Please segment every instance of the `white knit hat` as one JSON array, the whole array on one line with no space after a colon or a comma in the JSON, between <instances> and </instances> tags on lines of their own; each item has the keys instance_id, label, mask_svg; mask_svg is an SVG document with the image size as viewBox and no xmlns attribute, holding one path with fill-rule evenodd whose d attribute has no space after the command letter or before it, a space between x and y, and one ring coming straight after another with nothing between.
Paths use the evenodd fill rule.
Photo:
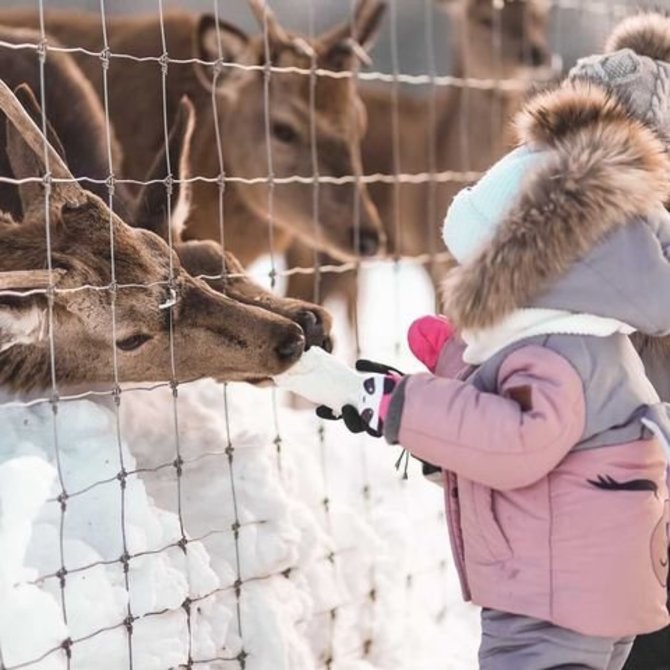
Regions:
<instances>
[{"instance_id":1,"label":"white knit hat","mask_svg":"<svg viewBox=\"0 0 670 670\"><path fill-rule=\"evenodd\" d=\"M542 162L544 152L532 150L526 146L521 146L508 154L489 169L486 173L474 186L463 189L454 198L446 216L443 227L443 238L446 246L458 263L466 262L477 254L493 236L497 227L518 196L525 177Z\"/></svg>"}]
</instances>

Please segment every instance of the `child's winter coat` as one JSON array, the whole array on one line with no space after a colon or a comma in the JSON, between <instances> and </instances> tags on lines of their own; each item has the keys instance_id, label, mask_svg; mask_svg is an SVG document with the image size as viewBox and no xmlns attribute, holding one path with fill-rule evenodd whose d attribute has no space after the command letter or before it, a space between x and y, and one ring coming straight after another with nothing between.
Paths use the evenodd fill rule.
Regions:
<instances>
[{"instance_id":1,"label":"child's winter coat","mask_svg":"<svg viewBox=\"0 0 670 670\"><path fill-rule=\"evenodd\" d=\"M526 107L520 121L522 148L509 160L532 158L533 168L518 184L515 205L505 213L483 250L465 259L448 278L446 311L469 344L464 353L448 342L434 374L416 374L405 377L393 395L385 423L385 438L445 470L445 491L451 537L465 595L480 606L536 617L587 635L617 637L653 631L667 625L668 535L667 459L661 435L670 435L670 417L644 374L642 364L627 336L634 330L651 335L670 334L670 217L662 206L670 193L670 165L662 140L611 94L597 85L579 81L538 97ZM485 188L469 192L466 207L484 212L493 202ZM462 355L473 364L460 366L459 380L452 379L455 357Z\"/></svg>"}]
</instances>

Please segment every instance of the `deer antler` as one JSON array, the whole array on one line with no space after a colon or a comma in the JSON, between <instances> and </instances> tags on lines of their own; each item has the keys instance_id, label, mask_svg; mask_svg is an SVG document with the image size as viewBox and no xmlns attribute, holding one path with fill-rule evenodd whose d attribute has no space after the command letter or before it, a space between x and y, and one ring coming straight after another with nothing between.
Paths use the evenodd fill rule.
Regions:
<instances>
[{"instance_id":1,"label":"deer antler","mask_svg":"<svg viewBox=\"0 0 670 670\"><path fill-rule=\"evenodd\" d=\"M56 184L55 188L68 200L75 203L81 201L84 191L76 182L72 174L58 154L45 138L40 130L30 117L14 94L4 81L0 80L0 107L18 133L42 164L44 163L45 146L51 176L57 179L70 181L73 183Z\"/></svg>"},{"instance_id":2,"label":"deer antler","mask_svg":"<svg viewBox=\"0 0 670 670\"><path fill-rule=\"evenodd\" d=\"M50 281L57 280L60 276L64 275L66 271L60 268L56 268L51 271L51 276L49 270L38 270L4 271L0 272L0 291L21 291L39 289L45 289L50 285Z\"/></svg>"}]
</instances>

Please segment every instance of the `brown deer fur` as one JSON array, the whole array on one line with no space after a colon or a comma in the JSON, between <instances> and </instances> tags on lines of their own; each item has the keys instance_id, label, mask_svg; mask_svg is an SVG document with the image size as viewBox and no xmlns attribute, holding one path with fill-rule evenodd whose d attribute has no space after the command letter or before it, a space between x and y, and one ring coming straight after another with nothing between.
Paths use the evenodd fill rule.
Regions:
<instances>
[{"instance_id":1,"label":"brown deer fur","mask_svg":"<svg viewBox=\"0 0 670 670\"><path fill-rule=\"evenodd\" d=\"M220 45L224 63L257 66L266 64L264 37L252 37L211 15L175 12L164 15L166 46L169 57L190 62L168 64L166 106L170 126L184 94L193 101L198 122L193 137L192 174L215 181L221 172L215 128L217 121L224 140L221 147L225 176L249 179L268 177L268 168L263 68L252 70L216 65ZM229 181L224 188L223 211L226 244L245 265L269 250L281 253L295 236L342 259L356 254L352 216L359 199L361 214L360 250L371 255L379 249L382 235L380 220L363 184L320 184L317 223L313 199L313 184L274 184L270 222L268 183L249 185ZM142 179L165 140L162 118L163 99L160 63L142 62L111 56L108 72L110 114L124 153L123 174L129 178ZM360 142L364 129L364 112L352 77L318 77L315 84L313 126L316 137L318 173L326 178L361 174ZM298 176L312 179L315 169L312 156L310 100L311 77L304 74L274 72L269 81L269 121L273 176L279 178ZM357 41L367 47L381 14L379 0L362 0L353 24L307 42L283 31L269 30L270 61L273 66L310 69L314 56L316 67L339 71L357 69ZM157 14L143 17L108 17L106 25L111 53L158 58L164 53ZM104 46L99 15L66 11L46 14L46 30L65 45L101 52ZM186 223L185 237L220 240L219 185L198 180L193 187L194 206ZM99 95L103 96L103 68L99 56L76 54L77 61ZM0 12L0 23L37 27L37 12L7 10ZM195 57L213 64L192 63ZM274 228L272 246L269 232L271 222ZM258 1L252 4L258 16ZM268 13L273 27L277 21Z\"/></svg>"},{"instance_id":2,"label":"brown deer fur","mask_svg":"<svg viewBox=\"0 0 670 670\"><path fill-rule=\"evenodd\" d=\"M392 136L394 109L392 90L389 86L362 88L361 94L368 111L368 130L363 142L363 161L366 174L422 173L450 171L483 171L505 152L512 138L507 124L525 96L522 83L547 78L549 58L546 30L548 8L542 0L508 0L498 11L490 0L444 0L437 3L450 10L452 21L450 36L454 43L454 76L481 79L519 80L520 88L506 91L455 86L444 87L432 94L419 97L399 90L397 112L399 149L396 163ZM393 184L373 183L368 187L385 226L389 253L398 256L414 256L444 252L441 238L441 222L451 198L464 185L463 181L413 183L402 183L396 188ZM323 299L336 295L344 296L352 313L356 294L355 273L323 274L321 278L321 295ZM313 296L313 279L297 274L291 277L288 294L305 299ZM314 253L293 244L288 255L288 266L310 266L314 261ZM444 267L430 267L436 286L443 273ZM431 149L434 153L434 166L430 163ZM498 49L494 36L499 35Z\"/></svg>"},{"instance_id":3,"label":"brown deer fur","mask_svg":"<svg viewBox=\"0 0 670 670\"><path fill-rule=\"evenodd\" d=\"M84 178L86 188L107 201L109 191L106 184L91 180L105 180L110 172L106 122L103 111L97 100L94 89L70 56L64 53L51 52L44 65L44 105L54 134L49 136L52 143L55 135L68 149L68 166L76 178ZM0 78L12 89L26 82L36 94L41 97L39 63L33 49L18 49L7 46L0 46ZM40 42L40 33L29 29L18 29L0 25L0 41L9 44L35 44ZM21 217L21 207L17 189L7 184L0 184L0 208L16 217ZM116 184L115 210L122 217L128 214L123 205L131 200L130 193L124 183ZM112 128L110 126L112 169L118 173L120 165L121 153ZM6 153L0 152L0 174L8 174L9 168ZM0 123L0 148L5 146L5 125ZM96 143L91 143L90 138L96 138ZM36 124L41 128L41 120Z\"/></svg>"},{"instance_id":4,"label":"brown deer fur","mask_svg":"<svg viewBox=\"0 0 670 670\"><path fill-rule=\"evenodd\" d=\"M303 328L307 345L330 347L331 317L324 309L311 303L277 297L262 289L243 276L240 264L228 251L224 254L219 244L214 242L182 242L177 224L179 216L170 217L171 209L187 212L192 199L189 184L180 182L191 176L191 160L190 147L194 117L192 105L183 99L170 133L171 167L176 178L168 201L164 184L154 184L145 188L137 202L128 188L121 182L115 183L113 203L114 210L129 224L149 229L170 241L188 271L195 276L221 277L223 272L233 273L236 277L227 279L227 294L231 295L233 283L245 302L252 300L255 304L294 321ZM109 197L108 185L90 179L104 179L109 169L109 162L104 114L102 107L90 84L68 53L52 52L46 62L45 83L48 139L67 163L77 167L76 177L84 177L83 185L107 202ZM0 47L0 77L11 86L24 82L15 92L20 101L38 127L42 126L42 113L31 92L40 88L39 63L32 50ZM0 182L0 209L20 218L22 213L18 191L15 185ZM33 31L0 26L0 40L12 44L36 43L40 35ZM164 180L169 173L164 146L146 178L150 180ZM0 174L10 174L6 154L0 151ZM5 127L0 123L0 146L5 146ZM168 219L174 224L172 239L168 239ZM117 151L111 127L113 161ZM207 280L215 289L223 291L213 280Z\"/></svg>"},{"instance_id":5,"label":"brown deer fur","mask_svg":"<svg viewBox=\"0 0 670 670\"><path fill-rule=\"evenodd\" d=\"M242 265L231 252L223 250L220 244L212 240L182 240L179 222L171 213L183 208L187 210L192 199L189 183L191 138L195 122L194 110L188 99L184 98L180 103L179 109L169 135L167 153L164 148L158 155L146 178L147 184L142 189L132 218L133 224L156 233L176 250L184 268L194 276L201 277L214 289L231 297L240 302L262 308L286 317L299 324L303 330L307 346L320 346L329 350L333 347L330 336L332 319L329 313L318 305L305 301L280 297L266 291L254 283L245 275ZM168 168L178 168L178 177L169 194L163 182L169 172Z\"/></svg>"},{"instance_id":6,"label":"brown deer fur","mask_svg":"<svg viewBox=\"0 0 670 670\"><path fill-rule=\"evenodd\" d=\"M81 187L4 82L0 82L0 108L7 117L7 157L15 179L41 178L45 170L43 158L46 145L52 184L48 202L37 207L38 183L26 182L19 188L24 216L20 223L4 213L0 219L0 274L4 291L0 296L0 386L19 392L50 388L53 380L61 390L71 386L168 379L187 380L205 376L234 380L263 378L288 368L301 354L305 340L299 327L283 317L238 302L216 292L181 268L177 255L154 233L129 227L108 209L102 200ZM44 284L44 271L50 257L56 290L48 298ZM46 211L49 217L50 254L45 233ZM114 263L111 257L110 232L113 238Z\"/></svg>"}]
</instances>

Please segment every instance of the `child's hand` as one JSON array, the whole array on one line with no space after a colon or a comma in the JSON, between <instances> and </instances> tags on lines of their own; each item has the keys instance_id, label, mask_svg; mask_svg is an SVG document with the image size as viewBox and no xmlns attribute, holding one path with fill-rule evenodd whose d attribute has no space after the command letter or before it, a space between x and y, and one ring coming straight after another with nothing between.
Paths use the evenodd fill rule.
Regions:
<instances>
[{"instance_id":1,"label":"child's hand","mask_svg":"<svg viewBox=\"0 0 670 670\"><path fill-rule=\"evenodd\" d=\"M383 426L388 410L393 392L403 374L391 367L365 360L359 360L356 364L356 369L367 374L361 376L361 382L357 403L344 405L338 414L331 408L323 405L317 408L317 415L324 419L331 420L343 419L346 426L351 432L356 433L366 432L373 437L381 437L383 433Z\"/></svg>"},{"instance_id":2,"label":"child's hand","mask_svg":"<svg viewBox=\"0 0 670 670\"><path fill-rule=\"evenodd\" d=\"M455 333L455 329L444 316L424 316L414 321L410 327L407 335L409 347L415 357L427 367L429 371L434 373L443 347Z\"/></svg>"}]
</instances>

